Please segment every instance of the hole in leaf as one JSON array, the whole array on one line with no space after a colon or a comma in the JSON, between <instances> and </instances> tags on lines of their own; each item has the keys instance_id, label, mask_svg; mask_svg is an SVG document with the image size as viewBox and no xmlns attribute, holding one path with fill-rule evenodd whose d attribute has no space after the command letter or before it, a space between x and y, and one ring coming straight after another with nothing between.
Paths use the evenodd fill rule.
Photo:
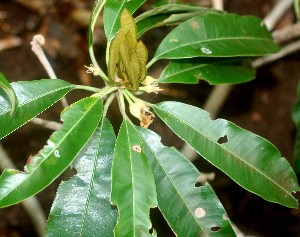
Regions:
<instances>
[{"instance_id":1,"label":"hole in leaf","mask_svg":"<svg viewBox=\"0 0 300 237\"><path fill-rule=\"evenodd\" d=\"M213 226L212 228L211 226L211 231L216 232L217 232L222 228L218 226Z\"/></svg>"},{"instance_id":2,"label":"hole in leaf","mask_svg":"<svg viewBox=\"0 0 300 237\"><path fill-rule=\"evenodd\" d=\"M197 208L196 208L195 212L195 216L198 218L203 218L206 214L205 210L203 208L199 207Z\"/></svg>"},{"instance_id":3,"label":"hole in leaf","mask_svg":"<svg viewBox=\"0 0 300 237\"><path fill-rule=\"evenodd\" d=\"M217 142L220 144L224 144L224 143L228 142L228 138L226 134L225 136L219 138Z\"/></svg>"}]
</instances>

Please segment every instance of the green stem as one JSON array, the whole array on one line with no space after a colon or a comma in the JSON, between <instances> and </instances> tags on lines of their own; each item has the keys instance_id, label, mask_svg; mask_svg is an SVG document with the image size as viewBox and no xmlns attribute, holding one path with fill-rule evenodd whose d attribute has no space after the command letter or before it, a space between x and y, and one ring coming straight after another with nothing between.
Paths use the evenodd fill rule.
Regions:
<instances>
[{"instance_id":1,"label":"green stem","mask_svg":"<svg viewBox=\"0 0 300 237\"><path fill-rule=\"evenodd\" d=\"M126 118L127 117L125 107L124 95L122 91L120 89L117 94L118 102L121 114L122 114L123 118Z\"/></svg>"},{"instance_id":2,"label":"green stem","mask_svg":"<svg viewBox=\"0 0 300 237\"><path fill-rule=\"evenodd\" d=\"M155 58L151 58L153 59L149 62L148 63L146 66L147 70L148 69L158 60Z\"/></svg>"},{"instance_id":3,"label":"green stem","mask_svg":"<svg viewBox=\"0 0 300 237\"><path fill-rule=\"evenodd\" d=\"M77 85L76 84L75 89L80 89L89 91L93 92L97 92L96 93L101 91L101 89L94 87L82 85Z\"/></svg>"},{"instance_id":4,"label":"green stem","mask_svg":"<svg viewBox=\"0 0 300 237\"><path fill-rule=\"evenodd\" d=\"M140 100L130 92L128 90L124 90L124 96L126 93L126 96L130 98L131 101L136 102L138 100Z\"/></svg>"},{"instance_id":5,"label":"green stem","mask_svg":"<svg viewBox=\"0 0 300 237\"><path fill-rule=\"evenodd\" d=\"M109 78L106 75L102 70L99 65L95 57L95 56L93 48L93 42L92 44L89 48L89 52L91 60L96 69L98 70L98 74L104 81L109 82ZM103 7L106 2L106 0L103 0L102 4L100 5L99 10L95 13L94 18L97 19ZM93 37L94 28L96 23L96 19L95 21L91 21L91 26L90 24L92 34L89 34L89 37ZM89 39L89 42L93 41L93 39Z\"/></svg>"},{"instance_id":6,"label":"green stem","mask_svg":"<svg viewBox=\"0 0 300 237\"><path fill-rule=\"evenodd\" d=\"M99 92L98 91L97 96L101 97L102 98L103 98L107 95L118 89L118 87L114 87L108 86L104 88Z\"/></svg>"},{"instance_id":7,"label":"green stem","mask_svg":"<svg viewBox=\"0 0 300 237\"><path fill-rule=\"evenodd\" d=\"M134 103L130 96L129 97L128 92L129 94L131 93L126 90L123 90L123 94L128 102L129 104L133 104Z\"/></svg>"},{"instance_id":8,"label":"green stem","mask_svg":"<svg viewBox=\"0 0 300 237\"><path fill-rule=\"evenodd\" d=\"M111 94L107 99L104 105L103 114L104 118L106 116L108 109L112 102L116 96L115 92L114 94Z\"/></svg>"}]
</instances>

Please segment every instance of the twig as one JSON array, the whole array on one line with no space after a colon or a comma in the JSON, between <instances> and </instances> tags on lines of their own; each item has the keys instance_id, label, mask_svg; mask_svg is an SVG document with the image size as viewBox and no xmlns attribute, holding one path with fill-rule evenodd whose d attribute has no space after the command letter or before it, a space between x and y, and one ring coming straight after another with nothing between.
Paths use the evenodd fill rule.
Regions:
<instances>
[{"instance_id":1,"label":"twig","mask_svg":"<svg viewBox=\"0 0 300 237\"><path fill-rule=\"evenodd\" d=\"M284 14L293 4L294 0L279 0L269 13L264 19L264 21L268 29L271 30L273 29Z\"/></svg>"},{"instance_id":2,"label":"twig","mask_svg":"<svg viewBox=\"0 0 300 237\"><path fill-rule=\"evenodd\" d=\"M21 38L13 36L9 36L11 37L8 37L4 39L0 40L0 52L4 50L9 49L11 48L20 46L22 43L22 42Z\"/></svg>"},{"instance_id":3,"label":"twig","mask_svg":"<svg viewBox=\"0 0 300 237\"><path fill-rule=\"evenodd\" d=\"M43 237L45 232L46 224L46 219L45 215L37 198L33 196L21 202L21 204L26 211L27 213L30 217L34 226L36 231L40 237ZM7 168L16 169L16 168L1 144L0 145L0 169L4 170L5 169Z\"/></svg>"},{"instance_id":4,"label":"twig","mask_svg":"<svg viewBox=\"0 0 300 237\"><path fill-rule=\"evenodd\" d=\"M298 41L291 43L284 47L282 49L280 52L269 56L259 58L255 60L251 63L252 67L257 68L272 62L284 57L299 50L300 50L300 40L299 39Z\"/></svg>"},{"instance_id":5,"label":"twig","mask_svg":"<svg viewBox=\"0 0 300 237\"><path fill-rule=\"evenodd\" d=\"M45 44L45 39L42 35L39 34L35 35L34 36L32 42L31 40L32 50L36 55L45 69L48 75L51 79L57 79L57 77L46 56L41 46ZM68 105L67 101L65 97L64 96L61 100L62 105L64 108L68 107Z\"/></svg>"},{"instance_id":6,"label":"twig","mask_svg":"<svg viewBox=\"0 0 300 237\"><path fill-rule=\"evenodd\" d=\"M288 41L300 36L300 23L296 23L281 30L274 31L272 35L273 35L274 41L278 44L280 44L286 41Z\"/></svg>"},{"instance_id":7,"label":"twig","mask_svg":"<svg viewBox=\"0 0 300 237\"><path fill-rule=\"evenodd\" d=\"M53 121L51 121L39 118L33 118L30 122L37 125L42 126L48 129L56 131L60 129L62 125L63 124Z\"/></svg>"}]
</instances>

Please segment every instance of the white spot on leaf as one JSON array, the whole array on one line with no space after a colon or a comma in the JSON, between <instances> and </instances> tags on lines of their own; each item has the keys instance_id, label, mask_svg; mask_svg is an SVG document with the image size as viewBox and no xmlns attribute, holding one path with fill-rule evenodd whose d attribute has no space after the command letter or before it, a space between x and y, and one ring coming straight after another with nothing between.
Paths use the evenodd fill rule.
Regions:
<instances>
[{"instance_id":1,"label":"white spot on leaf","mask_svg":"<svg viewBox=\"0 0 300 237\"><path fill-rule=\"evenodd\" d=\"M201 51L205 54L212 54L212 51L210 49L203 47L202 46Z\"/></svg>"},{"instance_id":2,"label":"white spot on leaf","mask_svg":"<svg viewBox=\"0 0 300 237\"><path fill-rule=\"evenodd\" d=\"M55 150L54 153L55 157L59 158L60 156L60 154L58 150Z\"/></svg>"},{"instance_id":3,"label":"white spot on leaf","mask_svg":"<svg viewBox=\"0 0 300 237\"><path fill-rule=\"evenodd\" d=\"M203 208L199 207L197 208L196 208L195 212L195 216L198 218L203 218L206 214L205 210Z\"/></svg>"}]
</instances>

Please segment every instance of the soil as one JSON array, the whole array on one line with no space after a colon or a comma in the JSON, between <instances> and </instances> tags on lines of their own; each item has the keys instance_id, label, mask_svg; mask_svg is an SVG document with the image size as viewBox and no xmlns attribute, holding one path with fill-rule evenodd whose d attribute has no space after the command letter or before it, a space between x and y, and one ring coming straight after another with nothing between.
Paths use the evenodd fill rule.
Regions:
<instances>
[{"instance_id":1,"label":"soil","mask_svg":"<svg viewBox=\"0 0 300 237\"><path fill-rule=\"evenodd\" d=\"M29 47L33 34L42 33L47 39L46 53L59 78L77 84L102 86L98 79L86 74L83 65L89 65L90 61L87 52L87 27L84 22L74 18L74 12L83 9L87 10L91 9L93 1L78 0L74 1L63 0L49 1L42 0L28 1L1 0L0 5L0 40L10 36L16 36L23 40L19 47L6 50L0 52L0 71L11 81L34 80L48 77ZM256 79L243 85L236 85L218 116L230 120L238 125L264 137L276 145L283 155L292 165L293 161L293 146L295 135L295 127L291 118L291 111L296 99L296 90L300 75L300 69L299 65L300 53L297 52L285 58L263 67L258 70ZM300 209L289 209L276 204L272 204L253 194L246 191L233 182L229 178L209 164L200 157L195 163L201 172L216 172L216 179L211 183L233 222L247 235L274 237L300 237ZM35 126L29 123L2 140L3 145L18 168L22 169L28 157L35 154L41 149L52 132L47 129ZM37 236L31 222L22 206L19 204L8 208L0 209L0 237ZM157 96L149 98L153 102L163 99L184 101L201 107L211 88L203 81L197 85L173 85L167 88L168 94L161 97ZM263 18L271 8L272 4L271 0L229 0L224 3L226 11L246 15L255 15ZM66 173L45 190L37 195L44 209L45 213L49 213L56 189L61 180L70 176ZM180 148L183 142L157 120L151 127L160 134L164 134L163 143ZM158 211L154 210L151 214L154 220L154 225L160 228L159 236L174 236ZM96 47L96 52L100 59L105 55L105 41L102 30L97 30ZM58 121L62 106L58 103L41 115L41 117ZM296 20L291 9L276 27L284 27ZM164 30L156 30L152 37L149 33L144 41L156 42L162 38ZM70 103L86 95L82 92L72 92L66 97ZM116 108L112 109L110 119L114 121L117 127L121 120Z\"/></svg>"}]
</instances>

